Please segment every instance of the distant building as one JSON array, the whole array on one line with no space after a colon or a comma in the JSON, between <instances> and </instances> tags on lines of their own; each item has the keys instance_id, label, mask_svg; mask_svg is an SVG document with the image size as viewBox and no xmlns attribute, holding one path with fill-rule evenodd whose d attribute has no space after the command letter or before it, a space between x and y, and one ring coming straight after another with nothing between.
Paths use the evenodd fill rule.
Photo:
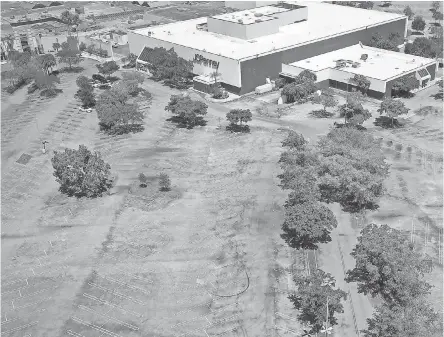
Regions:
<instances>
[{"instance_id":1,"label":"distant building","mask_svg":"<svg viewBox=\"0 0 444 337\"><path fill-rule=\"evenodd\" d=\"M210 75L217 70L221 84L226 90L240 95L254 91L256 87L266 84L268 79L275 79L286 74L284 70L294 67L301 61L356 45L361 41L364 45L369 43L373 35L377 33L386 38L393 33L397 33L402 37L406 37L408 18L403 15L335 5L321 2L289 2L285 1L262 6L259 2L253 2L254 8L224 14L133 30L128 32L130 52L139 55L140 62L144 63L145 48L163 47L167 49L174 48L178 55L194 62L193 72L196 76L194 80L196 89L204 91L211 85ZM385 93L386 88L379 87L376 91ZM367 69L368 65L362 64L361 70ZM431 79L433 71L428 70ZM385 56L392 61L396 58ZM414 69L409 67L409 71L417 71Z\"/></svg>"}]
</instances>

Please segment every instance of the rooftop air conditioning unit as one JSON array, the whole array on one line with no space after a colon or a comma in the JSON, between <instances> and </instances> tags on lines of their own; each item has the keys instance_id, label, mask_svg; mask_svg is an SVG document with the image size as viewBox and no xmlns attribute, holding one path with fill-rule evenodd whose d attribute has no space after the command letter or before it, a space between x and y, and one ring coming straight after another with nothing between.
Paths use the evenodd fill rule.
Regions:
<instances>
[{"instance_id":1,"label":"rooftop air conditioning unit","mask_svg":"<svg viewBox=\"0 0 444 337\"><path fill-rule=\"evenodd\" d=\"M368 58L368 54L362 54L360 58L361 60L366 61Z\"/></svg>"}]
</instances>

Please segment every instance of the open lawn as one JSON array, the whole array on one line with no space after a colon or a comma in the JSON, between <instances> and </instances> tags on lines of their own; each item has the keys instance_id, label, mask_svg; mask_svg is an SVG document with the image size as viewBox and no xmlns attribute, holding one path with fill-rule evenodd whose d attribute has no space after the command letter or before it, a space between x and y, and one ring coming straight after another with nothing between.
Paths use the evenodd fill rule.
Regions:
<instances>
[{"instance_id":1,"label":"open lawn","mask_svg":"<svg viewBox=\"0 0 444 337\"><path fill-rule=\"evenodd\" d=\"M311 104L296 106L279 119L257 114L256 108L267 104L252 97L226 104L208 103L207 125L190 130L178 128L166 120L170 115L164 109L171 94L179 92L148 80L141 86L153 94L153 101L146 111L144 132L112 137L99 132L96 114L79 113L78 102L74 99L76 75L66 75L62 80L63 94L57 99L40 101L22 91L8 97L2 112L2 332L12 336L183 336L284 336L302 332L287 295L293 289L290 275L304 273L318 266L334 275L339 286L350 294L335 330L337 336L355 336L357 329L363 329L376 301L356 293L356 287L344 283L344 270L353 267L354 261L349 255L363 222L379 221L410 231L412 217L415 224L415 241L419 246L425 241L425 222L430 223L426 250L433 260L434 270L428 277L436 286L442 278L442 266L437 262L437 230L442 227L442 214L437 201L442 200L442 161L434 166L434 174L427 163L419 165L404 152L400 155L387 148L388 159L393 165L385 196L378 211L357 220L332 205L339 224L333 235L333 242L322 246L317 254L307 256L286 247L280 237L286 193L278 187L280 144L288 127L300 132L314 144L319 135L326 134L336 118L318 119L308 116L309 111L320 108ZM101 152L117 177L116 184L108 196L91 200L64 197L58 192L50 160L52 151L68 147L77 148L80 143ZM375 134L426 148L442 145L442 134L435 130L439 126L424 119L394 132L367 125ZM225 114L233 107L250 108L254 113L249 134L233 134L226 131ZM159 192L157 176L162 172L168 173L173 184L170 192ZM96 72L93 60L82 62L88 76ZM434 305L442 309L442 299L437 286L433 292ZM140 188L137 177L142 172L149 177L148 187ZM40 151L42 138L49 141L47 155ZM416 138L413 129L433 137ZM375 115L375 104L368 104ZM193 98L202 98L191 92Z\"/></svg>"}]
</instances>

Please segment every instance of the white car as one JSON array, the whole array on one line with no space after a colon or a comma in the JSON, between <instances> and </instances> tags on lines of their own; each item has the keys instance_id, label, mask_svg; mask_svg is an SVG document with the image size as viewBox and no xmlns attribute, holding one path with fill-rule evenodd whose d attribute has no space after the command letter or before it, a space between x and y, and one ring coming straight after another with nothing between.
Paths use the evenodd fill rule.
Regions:
<instances>
[{"instance_id":1,"label":"white car","mask_svg":"<svg viewBox=\"0 0 444 337\"><path fill-rule=\"evenodd\" d=\"M83 112L91 113L92 112L92 108L87 108L79 107L79 110Z\"/></svg>"}]
</instances>

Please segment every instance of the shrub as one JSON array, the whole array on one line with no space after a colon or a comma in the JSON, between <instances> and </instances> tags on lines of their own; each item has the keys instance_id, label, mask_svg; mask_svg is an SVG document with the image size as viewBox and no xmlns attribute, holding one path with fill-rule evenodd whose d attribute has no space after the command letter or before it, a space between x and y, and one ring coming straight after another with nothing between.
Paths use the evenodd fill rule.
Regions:
<instances>
[{"instance_id":1,"label":"shrub","mask_svg":"<svg viewBox=\"0 0 444 337\"><path fill-rule=\"evenodd\" d=\"M83 42L82 41L79 45L79 50L83 52L84 51L88 48L87 47L85 43Z\"/></svg>"},{"instance_id":2,"label":"shrub","mask_svg":"<svg viewBox=\"0 0 444 337\"><path fill-rule=\"evenodd\" d=\"M140 173L138 177L140 183L140 187L147 187L147 182L148 178L143 174L145 173Z\"/></svg>"},{"instance_id":3,"label":"shrub","mask_svg":"<svg viewBox=\"0 0 444 337\"><path fill-rule=\"evenodd\" d=\"M99 74L93 74L92 77L93 80L96 81L103 83L107 83L107 81L105 77Z\"/></svg>"},{"instance_id":4,"label":"shrub","mask_svg":"<svg viewBox=\"0 0 444 337\"><path fill-rule=\"evenodd\" d=\"M109 164L105 163L98 152L93 153L87 149L85 145L80 145L78 150L66 148L64 152L54 152L54 156L51 160L54 170L54 175L57 181L60 185L60 191L66 195L80 197L84 196L89 197L95 197L100 196L112 186L112 182Z\"/></svg>"},{"instance_id":5,"label":"shrub","mask_svg":"<svg viewBox=\"0 0 444 337\"><path fill-rule=\"evenodd\" d=\"M171 188L171 183L170 179L168 175L164 173L161 173L159 176L159 182L160 190L163 191L169 191Z\"/></svg>"}]
</instances>

